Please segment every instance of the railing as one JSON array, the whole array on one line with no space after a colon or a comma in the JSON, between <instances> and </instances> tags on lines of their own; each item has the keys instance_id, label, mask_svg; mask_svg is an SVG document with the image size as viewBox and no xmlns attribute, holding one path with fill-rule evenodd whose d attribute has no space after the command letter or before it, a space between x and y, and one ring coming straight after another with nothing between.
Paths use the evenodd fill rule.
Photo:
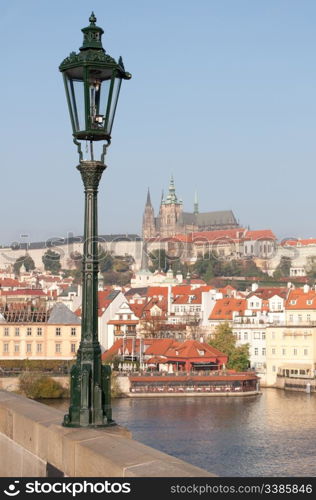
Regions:
<instances>
[{"instance_id":1,"label":"railing","mask_svg":"<svg viewBox=\"0 0 316 500\"><path fill-rule=\"evenodd\" d=\"M0 378L3 377L18 377L23 374L26 373L33 373L38 375L42 375L55 377L62 376L67 376L71 373L69 369L54 371L48 369L38 370L33 369L29 370L25 369L11 369L13 370L0 369Z\"/></svg>"},{"instance_id":2,"label":"railing","mask_svg":"<svg viewBox=\"0 0 316 500\"><path fill-rule=\"evenodd\" d=\"M203 370L196 371L192 371L186 372L188 371L164 372L152 370L148 371L140 370L136 372L126 371L116 371L115 373L121 376L130 376L135 377L142 376L167 377L175 377L175 381L178 376L196 376L194 377L203 376L212 376L217 377L227 376L228 379L237 375L252 374L256 375L254 370L248 370L244 372L228 373L224 371L213 370L201 371Z\"/></svg>"}]
</instances>

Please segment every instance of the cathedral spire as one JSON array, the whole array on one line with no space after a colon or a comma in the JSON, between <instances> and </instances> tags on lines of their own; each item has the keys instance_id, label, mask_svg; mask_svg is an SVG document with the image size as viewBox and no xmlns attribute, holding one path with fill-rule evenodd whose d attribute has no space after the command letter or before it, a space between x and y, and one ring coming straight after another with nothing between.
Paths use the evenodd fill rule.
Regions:
<instances>
[{"instance_id":1,"label":"cathedral spire","mask_svg":"<svg viewBox=\"0 0 316 500\"><path fill-rule=\"evenodd\" d=\"M146 202L146 206L152 206L151 202L150 191L148 186L147 198Z\"/></svg>"},{"instance_id":2,"label":"cathedral spire","mask_svg":"<svg viewBox=\"0 0 316 500\"><path fill-rule=\"evenodd\" d=\"M173 175L171 175L170 181L168 194L166 198L166 203L169 204L177 204L178 202L178 200L175 192L175 188Z\"/></svg>"}]
</instances>

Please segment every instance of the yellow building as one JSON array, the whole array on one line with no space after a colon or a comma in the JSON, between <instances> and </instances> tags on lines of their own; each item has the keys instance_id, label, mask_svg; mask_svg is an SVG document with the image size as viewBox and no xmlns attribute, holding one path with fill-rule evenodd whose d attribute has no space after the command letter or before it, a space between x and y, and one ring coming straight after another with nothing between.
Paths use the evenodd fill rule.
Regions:
<instances>
[{"instance_id":1,"label":"yellow building","mask_svg":"<svg viewBox=\"0 0 316 500\"><path fill-rule=\"evenodd\" d=\"M79 346L81 335L81 320L62 303L56 303L49 314L41 318L44 321L39 321L39 318L33 315L35 321L31 321L32 317L26 314L18 320L17 315L13 318L3 312L0 318L0 360L11 359L50 360L54 359L65 360L73 359Z\"/></svg>"},{"instance_id":2,"label":"yellow building","mask_svg":"<svg viewBox=\"0 0 316 500\"><path fill-rule=\"evenodd\" d=\"M316 362L316 291L311 289L306 285L301 289L295 289L290 291L285 306L285 325L270 325L266 330L266 346L267 384L272 385L276 384L277 376L297 378L313 378L315 374Z\"/></svg>"},{"instance_id":3,"label":"yellow building","mask_svg":"<svg viewBox=\"0 0 316 500\"><path fill-rule=\"evenodd\" d=\"M316 365L316 327L305 325L289 325L277 326L276 325L267 327L266 332L266 379L267 385L274 385L277 379L277 375L288 377L303 377L310 378L314 376Z\"/></svg>"}]
</instances>

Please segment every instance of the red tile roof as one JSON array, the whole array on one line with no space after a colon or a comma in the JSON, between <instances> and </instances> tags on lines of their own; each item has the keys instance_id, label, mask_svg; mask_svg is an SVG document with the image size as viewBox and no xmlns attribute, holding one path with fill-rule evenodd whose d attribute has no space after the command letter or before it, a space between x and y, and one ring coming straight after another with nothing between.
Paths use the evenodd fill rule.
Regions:
<instances>
[{"instance_id":1,"label":"red tile roof","mask_svg":"<svg viewBox=\"0 0 316 500\"><path fill-rule=\"evenodd\" d=\"M0 279L0 288L3 287L18 287L25 286L25 282L24 284L21 283L17 280L9 278L2 278L4 279Z\"/></svg>"},{"instance_id":2,"label":"red tile roof","mask_svg":"<svg viewBox=\"0 0 316 500\"><path fill-rule=\"evenodd\" d=\"M213 347L208 344L199 342L195 340L187 340L187 341L173 345L167 350L165 354L167 357L188 358L197 358L206 359L210 357L223 357L228 358L225 354ZM204 355L200 354L199 351L204 353Z\"/></svg>"},{"instance_id":3,"label":"red tile roof","mask_svg":"<svg viewBox=\"0 0 316 500\"><path fill-rule=\"evenodd\" d=\"M286 309L291 310L307 309L311 310L312 309L316 309L316 290L310 290L304 294L304 289L294 289L289 292L289 295L285 305Z\"/></svg>"},{"instance_id":4,"label":"red tile roof","mask_svg":"<svg viewBox=\"0 0 316 500\"><path fill-rule=\"evenodd\" d=\"M143 310L146 304L144 303L140 304L134 303L129 303L129 306L132 311L136 317L141 318L143 313Z\"/></svg>"},{"instance_id":5,"label":"red tile roof","mask_svg":"<svg viewBox=\"0 0 316 500\"><path fill-rule=\"evenodd\" d=\"M148 287L147 294L148 297L158 296L162 296L167 297L168 295L168 287L162 287L164 286L158 287L160 286L156 286L154 287Z\"/></svg>"},{"instance_id":6,"label":"red tile roof","mask_svg":"<svg viewBox=\"0 0 316 500\"><path fill-rule=\"evenodd\" d=\"M22 289L18 290L12 290L6 291L0 290L0 295L4 295L9 296L18 295L25 296L23 295L42 296L46 296L47 294L41 289Z\"/></svg>"},{"instance_id":7,"label":"red tile roof","mask_svg":"<svg viewBox=\"0 0 316 500\"><path fill-rule=\"evenodd\" d=\"M146 351L146 355L166 355L166 353L171 347L171 346L175 347L179 345L179 342L178 342L173 339L154 339L153 343L148 348Z\"/></svg>"},{"instance_id":8,"label":"red tile roof","mask_svg":"<svg viewBox=\"0 0 316 500\"><path fill-rule=\"evenodd\" d=\"M316 239L314 238L310 238L308 239L295 239L283 240L281 243L282 246L296 246L298 247L303 246L316 245Z\"/></svg>"},{"instance_id":9,"label":"red tile roof","mask_svg":"<svg viewBox=\"0 0 316 500\"><path fill-rule=\"evenodd\" d=\"M276 240L276 236L274 234L271 230L247 230L245 235L243 239L246 240L256 241L257 240Z\"/></svg>"},{"instance_id":10,"label":"red tile roof","mask_svg":"<svg viewBox=\"0 0 316 500\"><path fill-rule=\"evenodd\" d=\"M233 312L237 312L240 316L243 314L247 306L247 303L245 299L228 298L224 298L216 301L213 309L209 317L209 320L222 320L227 321L232 320L233 316Z\"/></svg>"},{"instance_id":11,"label":"red tile roof","mask_svg":"<svg viewBox=\"0 0 316 500\"><path fill-rule=\"evenodd\" d=\"M259 288L256 290L252 292L251 291L247 297L248 298L252 298L250 297L257 296L258 298L265 299L269 299L273 297L274 296L278 296L284 298L286 298L288 291L289 290L285 287L272 287L270 288Z\"/></svg>"}]
</instances>

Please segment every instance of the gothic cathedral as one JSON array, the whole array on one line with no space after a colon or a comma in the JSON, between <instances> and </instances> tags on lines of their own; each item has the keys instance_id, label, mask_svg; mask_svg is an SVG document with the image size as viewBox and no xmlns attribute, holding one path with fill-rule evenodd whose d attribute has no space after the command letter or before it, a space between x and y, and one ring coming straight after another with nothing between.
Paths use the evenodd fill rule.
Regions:
<instances>
[{"instance_id":1,"label":"gothic cathedral","mask_svg":"<svg viewBox=\"0 0 316 500\"><path fill-rule=\"evenodd\" d=\"M159 211L159 215L155 218L154 210L151 201L149 189L148 190L145 208L143 216L142 235L144 240L157 237L167 237L185 233L209 231L223 229L232 229L240 226L231 210L199 213L197 196L195 196L194 209L193 213L184 212L182 200L177 198L173 177L171 177L168 193L165 199L162 197Z\"/></svg>"}]
</instances>

